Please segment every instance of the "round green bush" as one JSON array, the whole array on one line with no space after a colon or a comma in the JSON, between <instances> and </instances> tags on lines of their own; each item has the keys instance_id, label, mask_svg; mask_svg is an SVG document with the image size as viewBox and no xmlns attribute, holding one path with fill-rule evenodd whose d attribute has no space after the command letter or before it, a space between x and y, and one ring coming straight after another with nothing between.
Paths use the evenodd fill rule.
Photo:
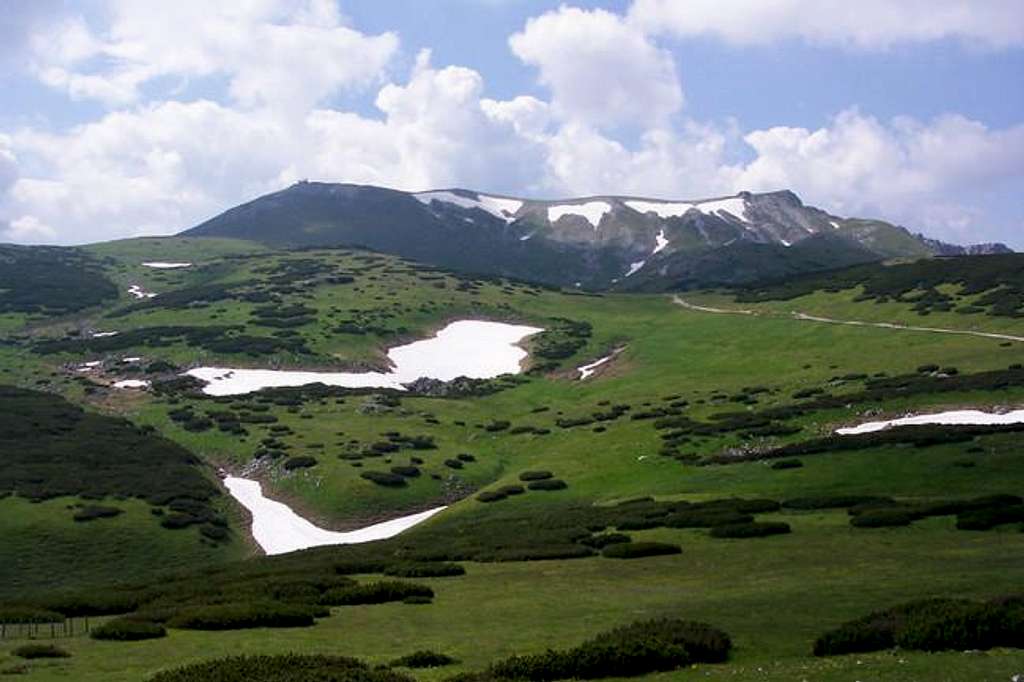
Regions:
<instances>
[{"instance_id":1,"label":"round green bush","mask_svg":"<svg viewBox=\"0 0 1024 682\"><path fill-rule=\"evenodd\" d=\"M52 644L27 644L15 648L11 652L12 655L26 659L55 658L66 658L72 656L68 652Z\"/></svg>"},{"instance_id":2,"label":"round green bush","mask_svg":"<svg viewBox=\"0 0 1024 682\"><path fill-rule=\"evenodd\" d=\"M98 519L115 517L123 513L123 510L115 507L98 505L87 505L76 510L73 516L73 520L77 522L86 522Z\"/></svg>"},{"instance_id":3,"label":"round green bush","mask_svg":"<svg viewBox=\"0 0 1024 682\"><path fill-rule=\"evenodd\" d=\"M420 650L408 655L396 659L390 663L391 667L426 668L441 667L459 662L452 657L442 653L425 650Z\"/></svg>"},{"instance_id":4,"label":"round green bush","mask_svg":"<svg viewBox=\"0 0 1024 682\"><path fill-rule=\"evenodd\" d=\"M162 625L148 621L131 619L123 617L111 620L92 630L89 635L94 639L117 641L138 641L166 637L166 630Z\"/></svg>"},{"instance_id":5,"label":"round green bush","mask_svg":"<svg viewBox=\"0 0 1024 682\"><path fill-rule=\"evenodd\" d=\"M365 471L360 473L360 477L381 486L388 487L402 487L407 485L406 477L400 475L388 472L372 471Z\"/></svg>"},{"instance_id":6,"label":"round green bush","mask_svg":"<svg viewBox=\"0 0 1024 682\"><path fill-rule=\"evenodd\" d=\"M391 466L391 473L408 478L413 478L421 476L421 471L418 467L410 465Z\"/></svg>"},{"instance_id":7,"label":"round green bush","mask_svg":"<svg viewBox=\"0 0 1024 682\"><path fill-rule=\"evenodd\" d=\"M519 480L524 482L537 481L553 478L553 473L549 471L537 470L532 471L524 471L519 476Z\"/></svg>"},{"instance_id":8,"label":"round green bush","mask_svg":"<svg viewBox=\"0 0 1024 682\"><path fill-rule=\"evenodd\" d=\"M506 499L507 495L499 490L494 491L483 491L476 496L476 499L481 502L488 503L500 501Z\"/></svg>"},{"instance_id":9,"label":"round green bush","mask_svg":"<svg viewBox=\"0 0 1024 682\"><path fill-rule=\"evenodd\" d=\"M791 532L789 524L782 522L749 522L716 526L710 529L709 534L716 538L731 538L740 539L771 536L772 535L787 534Z\"/></svg>"},{"instance_id":10,"label":"round green bush","mask_svg":"<svg viewBox=\"0 0 1024 682\"><path fill-rule=\"evenodd\" d=\"M568 487L566 483L559 479L546 479L544 480L538 480L530 482L527 486L529 490L540 491L556 491L565 489Z\"/></svg>"},{"instance_id":11,"label":"round green bush","mask_svg":"<svg viewBox=\"0 0 1024 682\"><path fill-rule=\"evenodd\" d=\"M507 485L499 488L497 491L498 492L508 496L512 496L524 494L526 492L524 487L519 485Z\"/></svg>"},{"instance_id":12,"label":"round green bush","mask_svg":"<svg viewBox=\"0 0 1024 682\"><path fill-rule=\"evenodd\" d=\"M390 576L408 578L444 577L462 576L467 572L461 564L442 562L409 562L394 564L385 568L382 573Z\"/></svg>"},{"instance_id":13,"label":"round green bush","mask_svg":"<svg viewBox=\"0 0 1024 682\"><path fill-rule=\"evenodd\" d=\"M786 470L804 467L802 461L798 459L781 459L783 460L778 460L772 463L771 469L776 470Z\"/></svg>"},{"instance_id":14,"label":"round green bush","mask_svg":"<svg viewBox=\"0 0 1024 682\"><path fill-rule=\"evenodd\" d=\"M865 510L851 517L850 522L851 526L861 528L901 527L909 525L920 518L919 514L909 509L897 508L877 508Z\"/></svg>"},{"instance_id":15,"label":"round green bush","mask_svg":"<svg viewBox=\"0 0 1024 682\"><path fill-rule=\"evenodd\" d=\"M628 559L641 558L655 556L681 554L681 549L678 545L658 542L631 542L629 543L617 543L606 546L602 551L602 556L607 558Z\"/></svg>"},{"instance_id":16,"label":"round green bush","mask_svg":"<svg viewBox=\"0 0 1024 682\"><path fill-rule=\"evenodd\" d=\"M283 465L286 470L293 470L303 468L309 468L317 465L318 461L315 457L307 455L300 455L289 458Z\"/></svg>"}]
</instances>

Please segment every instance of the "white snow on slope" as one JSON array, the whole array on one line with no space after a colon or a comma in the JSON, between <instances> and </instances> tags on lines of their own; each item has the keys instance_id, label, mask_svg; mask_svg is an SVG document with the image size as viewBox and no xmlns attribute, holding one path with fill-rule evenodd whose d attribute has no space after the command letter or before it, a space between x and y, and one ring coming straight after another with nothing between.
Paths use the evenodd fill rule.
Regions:
<instances>
[{"instance_id":1,"label":"white snow on slope","mask_svg":"<svg viewBox=\"0 0 1024 682\"><path fill-rule=\"evenodd\" d=\"M836 229L840 229L840 225L837 221L831 220L833 221L829 221L833 228Z\"/></svg>"},{"instance_id":2,"label":"white snow on slope","mask_svg":"<svg viewBox=\"0 0 1024 682\"><path fill-rule=\"evenodd\" d=\"M653 212L662 218L679 217L683 215L689 210L694 208L694 204L682 202L664 202L633 200L628 200L623 203L628 207L638 212L643 213Z\"/></svg>"},{"instance_id":3,"label":"white snow on slope","mask_svg":"<svg viewBox=\"0 0 1024 682\"><path fill-rule=\"evenodd\" d=\"M224 479L224 483L231 495L252 514L252 536L268 556L319 546L362 543L390 538L426 520L445 509L440 507L348 532L336 532L320 528L298 515L286 505L265 497L258 481L230 476Z\"/></svg>"},{"instance_id":4,"label":"white snow on slope","mask_svg":"<svg viewBox=\"0 0 1024 682\"><path fill-rule=\"evenodd\" d=\"M193 266L191 262L143 262L142 265L146 267L157 269L169 269L185 268Z\"/></svg>"},{"instance_id":5,"label":"white snow on slope","mask_svg":"<svg viewBox=\"0 0 1024 682\"><path fill-rule=\"evenodd\" d=\"M127 379L114 382L113 387L121 389L140 389L150 387L150 382L145 380Z\"/></svg>"},{"instance_id":6,"label":"white snow on slope","mask_svg":"<svg viewBox=\"0 0 1024 682\"><path fill-rule=\"evenodd\" d=\"M784 239L780 239L781 244L786 247L791 247L792 243Z\"/></svg>"},{"instance_id":7,"label":"white snow on slope","mask_svg":"<svg viewBox=\"0 0 1024 682\"><path fill-rule=\"evenodd\" d=\"M139 299L143 299L156 297L158 295L156 293L148 292L143 289L140 285L131 285L128 290L129 294Z\"/></svg>"},{"instance_id":8,"label":"white snow on slope","mask_svg":"<svg viewBox=\"0 0 1024 682\"><path fill-rule=\"evenodd\" d=\"M469 209L477 208L485 211L507 222L512 222L523 203L521 200L501 198L482 194L478 194L476 200L446 191L431 191L412 194L416 199L428 206L435 201L450 203Z\"/></svg>"},{"instance_id":9,"label":"white snow on slope","mask_svg":"<svg viewBox=\"0 0 1024 682\"><path fill-rule=\"evenodd\" d=\"M464 320L451 323L431 338L392 348L387 352L394 369L388 373L376 372L325 372L201 367L189 370L186 374L207 382L203 393L218 396L246 394L263 388L299 386L315 383L356 388L389 388L405 391L404 384L426 377L447 381L463 376L473 378L491 378L508 373L518 373L528 352L516 345L525 338L544 330L534 327L476 320Z\"/></svg>"},{"instance_id":10,"label":"white snow on slope","mask_svg":"<svg viewBox=\"0 0 1024 682\"><path fill-rule=\"evenodd\" d=\"M696 209L708 215L714 215L721 218L720 212L726 212L745 222L748 222L746 211L746 201L738 196L729 198L711 201L700 202L695 205Z\"/></svg>"},{"instance_id":11,"label":"white snow on slope","mask_svg":"<svg viewBox=\"0 0 1024 682\"><path fill-rule=\"evenodd\" d=\"M1017 410L1001 414L997 413L988 413L976 410L959 410L932 414L918 415L884 421L868 422L857 426L838 429L836 433L840 435L853 435L876 432L893 426L924 425L1004 425L1024 423L1024 410Z\"/></svg>"},{"instance_id":12,"label":"white snow on slope","mask_svg":"<svg viewBox=\"0 0 1024 682\"><path fill-rule=\"evenodd\" d=\"M103 338L115 336L120 332L117 331L112 331L108 332L95 332L92 334L92 338Z\"/></svg>"},{"instance_id":13,"label":"white snow on slope","mask_svg":"<svg viewBox=\"0 0 1024 682\"><path fill-rule=\"evenodd\" d=\"M656 254L663 250L669 243L669 240L665 236L664 228L663 230L662 228L656 236L656 244L655 248L652 253L652 255Z\"/></svg>"},{"instance_id":14,"label":"white snow on slope","mask_svg":"<svg viewBox=\"0 0 1024 682\"><path fill-rule=\"evenodd\" d=\"M605 213L611 211L611 205L604 201L593 201L580 204L573 204L550 206L547 211L548 220L552 223L556 222L560 218L565 215L578 215L584 217L596 229Z\"/></svg>"},{"instance_id":15,"label":"white snow on slope","mask_svg":"<svg viewBox=\"0 0 1024 682\"><path fill-rule=\"evenodd\" d=\"M641 269L642 269L646 262L644 259L640 261L634 262L630 265L629 269L625 275L626 278L634 274Z\"/></svg>"},{"instance_id":16,"label":"white snow on slope","mask_svg":"<svg viewBox=\"0 0 1024 682\"><path fill-rule=\"evenodd\" d=\"M621 347L613 350L610 354L599 359L591 363L578 367L577 370L580 374L578 380L582 381L587 379L594 374L598 367L603 365L618 355L626 347Z\"/></svg>"}]
</instances>

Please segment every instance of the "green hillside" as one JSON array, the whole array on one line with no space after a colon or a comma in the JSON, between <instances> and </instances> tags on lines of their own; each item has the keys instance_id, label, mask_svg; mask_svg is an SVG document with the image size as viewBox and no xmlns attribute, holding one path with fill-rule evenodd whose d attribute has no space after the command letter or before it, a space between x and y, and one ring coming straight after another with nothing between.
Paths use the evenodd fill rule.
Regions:
<instances>
[{"instance_id":1,"label":"green hillside","mask_svg":"<svg viewBox=\"0 0 1024 682\"><path fill-rule=\"evenodd\" d=\"M898 652L883 644L850 655L813 656L816 639L858 618L921 599L958 598L917 617L923 631L938 621L1019 623L1024 539L1024 464L1019 455L1021 426L903 428L868 436L836 437L835 428L893 415L958 408L1018 408L1024 401L1017 256L964 257L887 266L869 265L739 289L670 294L584 293L494 276L469 276L357 248L275 250L230 240L161 238L100 244L81 251L91 283L110 294L79 308L0 311L0 543L0 624L0 672L24 672L30 680L191 680L180 666L241 655L297 654L354 657L376 666L425 649L456 659L441 667L365 671L350 679L507 679L515 669L534 679L591 678L595 666L656 680L1004 680L1024 669L1024 652L996 630L970 646L924 646L900 631ZM386 348L430 335L449 321L469 318L532 324L546 330L525 342L530 354L522 374L406 392L314 386L213 398L180 373L197 365L348 371L384 368ZM324 528L343 530L446 503L448 510L390 540L262 558L248 536L248 515L218 485L215 468L260 479L266 492ZM321 668L322 680L350 665L333 659L232 661L236 675L247 665ZM50 620L68 657L25 659L13 653L33 636L49 644ZM575 369L618 350L585 381ZM99 637L153 637L144 641L114 641L85 635L85 616ZM142 262L188 261L189 268L154 270ZM146 390L115 388L124 378L151 382ZM668 618L670 624L616 627ZM133 285L158 295L137 299Z\"/></svg>"}]
</instances>

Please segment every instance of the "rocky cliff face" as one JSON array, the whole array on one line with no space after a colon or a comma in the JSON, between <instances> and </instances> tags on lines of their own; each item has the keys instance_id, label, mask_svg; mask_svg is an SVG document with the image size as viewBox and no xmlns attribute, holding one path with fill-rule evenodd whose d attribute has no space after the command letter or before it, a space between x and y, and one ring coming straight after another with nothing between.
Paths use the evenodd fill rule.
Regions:
<instances>
[{"instance_id":1,"label":"rocky cliff face","mask_svg":"<svg viewBox=\"0 0 1024 682\"><path fill-rule=\"evenodd\" d=\"M958 248L964 253L989 253L1003 246L956 247L922 237L883 221L839 217L806 205L791 191L675 201L626 196L599 196L549 201L534 200L455 189L411 193L371 186L304 182L230 210L188 231L187 234L244 238L280 246L359 245L459 270L525 278L558 285L594 288L655 289L667 287L681 272L685 281L694 283L756 278L781 272L799 272L887 258L945 255Z\"/></svg>"}]
</instances>

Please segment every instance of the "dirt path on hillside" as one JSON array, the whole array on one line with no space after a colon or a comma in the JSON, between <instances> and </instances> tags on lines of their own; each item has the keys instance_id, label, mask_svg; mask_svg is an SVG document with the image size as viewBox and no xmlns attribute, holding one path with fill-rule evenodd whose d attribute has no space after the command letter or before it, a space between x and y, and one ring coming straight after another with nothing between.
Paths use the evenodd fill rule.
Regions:
<instances>
[{"instance_id":1,"label":"dirt path on hillside","mask_svg":"<svg viewBox=\"0 0 1024 682\"><path fill-rule=\"evenodd\" d=\"M872 322L853 320L842 320L806 314L796 311L791 311L792 319L800 321L864 327L870 327L895 330L972 336L1002 340L1024 342L1024 337L997 333L914 326L894 323ZM718 314L759 315L757 311L742 309L726 309L695 305L686 301L675 294L672 300L676 304L690 310Z\"/></svg>"}]
</instances>

